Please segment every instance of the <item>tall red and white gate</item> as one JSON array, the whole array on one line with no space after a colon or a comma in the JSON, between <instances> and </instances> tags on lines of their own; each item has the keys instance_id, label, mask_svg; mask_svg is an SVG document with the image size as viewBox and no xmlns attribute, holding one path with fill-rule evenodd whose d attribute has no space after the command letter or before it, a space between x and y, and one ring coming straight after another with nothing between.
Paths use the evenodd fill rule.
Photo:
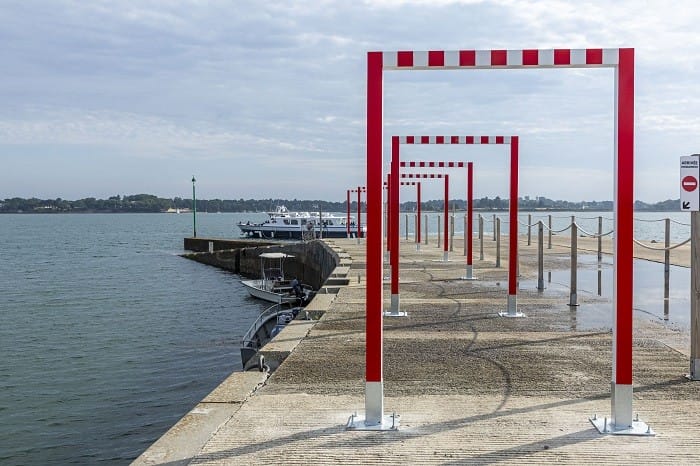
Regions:
<instances>
[{"instance_id":1,"label":"tall red and white gate","mask_svg":"<svg viewBox=\"0 0 700 466\"><path fill-rule=\"evenodd\" d=\"M391 420L384 418L383 391L383 332L382 328L383 278L382 230L383 136L383 75L385 70L448 70L566 68L613 68L615 76L615 111L614 122L615 134L614 161L615 183L614 220L615 236L613 267L613 357L611 407L611 421L603 426L600 422L595 425L600 431L631 434L645 429L643 423L633 420L632 405L633 395L632 366L633 258L633 215L634 193L633 187L634 139L634 48L590 49L559 49L418 51L368 52L367 57L367 222L366 355L365 418L356 425L374 429L391 428Z\"/></svg>"}]
</instances>

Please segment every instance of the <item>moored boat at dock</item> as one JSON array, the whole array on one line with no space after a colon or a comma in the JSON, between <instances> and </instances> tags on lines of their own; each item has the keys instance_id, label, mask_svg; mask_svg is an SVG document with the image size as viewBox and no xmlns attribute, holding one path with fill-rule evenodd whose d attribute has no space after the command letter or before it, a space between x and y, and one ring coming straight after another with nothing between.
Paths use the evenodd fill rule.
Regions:
<instances>
[{"instance_id":1,"label":"moored boat at dock","mask_svg":"<svg viewBox=\"0 0 700 466\"><path fill-rule=\"evenodd\" d=\"M291 280L286 279L284 273L284 260L295 257L285 253L277 252L260 254L260 263L261 275L259 279L241 280L241 284L247 289L251 296L271 302L276 303L295 303L303 306L309 299L310 295L313 291L311 286L302 284L295 278Z\"/></svg>"},{"instance_id":2,"label":"moored boat at dock","mask_svg":"<svg viewBox=\"0 0 700 466\"><path fill-rule=\"evenodd\" d=\"M352 237L357 236L357 228L354 217L350 217L349 225L347 217L328 213L317 213L289 211L285 206L277 206L274 212L267 212L269 218L262 223L246 222L240 222L236 225L244 236L268 239L303 239L326 238L347 238L349 233ZM367 227L361 226L360 235L364 236Z\"/></svg>"}]
</instances>

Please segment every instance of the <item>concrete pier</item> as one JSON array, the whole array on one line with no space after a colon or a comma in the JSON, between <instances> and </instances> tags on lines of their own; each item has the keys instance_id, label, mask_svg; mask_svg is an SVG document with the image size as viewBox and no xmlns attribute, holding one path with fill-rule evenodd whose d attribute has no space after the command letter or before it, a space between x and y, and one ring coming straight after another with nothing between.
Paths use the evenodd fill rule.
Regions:
<instances>
[{"instance_id":1,"label":"concrete pier","mask_svg":"<svg viewBox=\"0 0 700 466\"><path fill-rule=\"evenodd\" d=\"M318 295L309 308L314 321L295 321L264 348L277 365L273 372L236 372L133 463L138 464L541 464L700 464L700 385L685 378L688 369L689 335L652 320L636 318L634 332L634 411L655 430L656 437L602 436L588 420L592 415L610 416L611 343L610 325L578 332L576 322L586 302L609 303L596 294L579 294L580 308L568 307L568 292L554 287L540 292L534 286L519 290L518 302L527 319L502 319L496 315L507 306L507 262L495 268L495 241L484 240L484 260L473 260L478 282L460 280L465 268L462 261L441 262L442 250L427 248L417 252L413 242L401 242L401 305L409 317L401 319L384 319L384 414L398 413L401 420L399 430L376 432L345 430L349 415L364 411L365 293L365 248L354 240L337 239L326 241L342 261L333 276L348 278L335 295ZM537 280L537 247L522 241L519 268L521 282ZM554 236L552 249L545 250L547 269L568 267L569 238ZM578 251L597 252L597 239L579 238ZM663 262L663 252L636 249L641 258ZM686 253L681 249L672 251L672 262L684 266ZM384 294L387 307L390 296L387 283Z\"/></svg>"}]
</instances>

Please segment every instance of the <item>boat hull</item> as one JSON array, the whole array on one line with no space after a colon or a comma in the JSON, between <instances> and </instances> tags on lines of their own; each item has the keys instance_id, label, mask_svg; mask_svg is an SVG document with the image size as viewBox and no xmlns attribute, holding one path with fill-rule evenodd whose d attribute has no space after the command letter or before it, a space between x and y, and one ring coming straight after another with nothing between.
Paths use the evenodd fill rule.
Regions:
<instances>
[{"instance_id":1,"label":"boat hull","mask_svg":"<svg viewBox=\"0 0 700 466\"><path fill-rule=\"evenodd\" d=\"M291 229L287 229L271 227L267 225L253 225L239 224L238 227L245 236L264 239L305 239L314 232L302 232L299 228ZM322 231L323 238L348 238L347 230L343 228L334 229L330 228ZM350 233L353 238L357 236L357 231L355 230ZM318 232L315 232L315 237L318 237ZM364 232L362 232L360 237L364 237Z\"/></svg>"},{"instance_id":2,"label":"boat hull","mask_svg":"<svg viewBox=\"0 0 700 466\"><path fill-rule=\"evenodd\" d=\"M293 303L298 301L298 297L262 289L259 285L260 280L241 280L241 284L245 287L251 296L273 303Z\"/></svg>"}]
</instances>

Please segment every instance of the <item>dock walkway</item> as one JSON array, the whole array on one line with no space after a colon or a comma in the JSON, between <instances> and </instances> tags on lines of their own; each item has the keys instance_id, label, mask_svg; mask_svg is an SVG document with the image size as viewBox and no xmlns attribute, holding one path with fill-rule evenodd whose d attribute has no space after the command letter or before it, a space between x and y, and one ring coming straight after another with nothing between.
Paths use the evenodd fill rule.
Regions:
<instances>
[{"instance_id":1,"label":"dock walkway","mask_svg":"<svg viewBox=\"0 0 700 466\"><path fill-rule=\"evenodd\" d=\"M612 349L611 325L577 330L577 313L585 311L567 306L569 296L560 289L519 289L518 306L528 317L523 319L500 319L496 313L505 310L507 291L507 248L501 253L502 268L495 268L494 241L485 241L485 261L474 260L475 283L458 280L465 272L460 240L455 243L450 262L439 262L443 254L434 241L417 252L414 243L401 242L401 308L409 317L384 319L384 412L400 414L400 429L382 432L348 431L345 427L351 413L364 414L365 322L365 247L353 239L328 241L343 255L349 285L341 287L334 299L325 299L326 313L292 345L294 349L266 380L246 374L253 385L243 397L238 389L243 376L235 374L213 393L221 394L208 405L205 401L134 462L138 464L182 464L205 465L236 464L577 464L700 464L700 382L687 381L690 336L651 320L634 318L634 411L658 433L653 437L601 436L588 420L591 415L609 416ZM536 278L536 240L530 247L521 242L520 259L521 281ZM552 250L546 250L548 267L568 267L568 237L557 237ZM216 403L229 406L226 421L218 417L207 424L196 416L221 411ZM606 299L594 294L580 294L579 301L606 304ZM285 330L277 338L277 346L297 336L298 330ZM177 449L177 434L191 426L200 434L182 438ZM676 251L674 262L683 266L684 253ZM581 239L578 247L596 250L594 245ZM659 258L650 252L638 251L652 261ZM385 290L385 306L389 306L388 281Z\"/></svg>"}]
</instances>

